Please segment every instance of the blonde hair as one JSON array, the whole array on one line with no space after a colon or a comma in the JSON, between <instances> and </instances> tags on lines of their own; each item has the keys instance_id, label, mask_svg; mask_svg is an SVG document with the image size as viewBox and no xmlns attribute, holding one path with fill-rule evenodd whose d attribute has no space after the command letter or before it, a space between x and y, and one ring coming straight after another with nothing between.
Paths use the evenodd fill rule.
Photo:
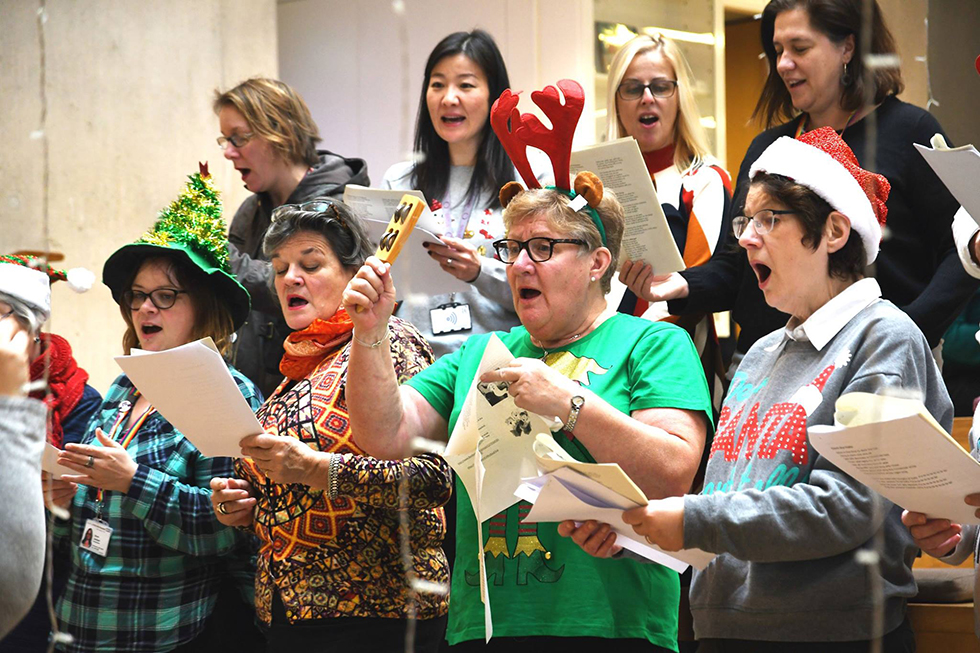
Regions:
<instances>
[{"instance_id":1,"label":"blonde hair","mask_svg":"<svg viewBox=\"0 0 980 653\"><path fill-rule=\"evenodd\" d=\"M658 33L638 35L622 46L611 62L608 75L607 140L614 140L628 135L619 120L617 101L617 90L629 66L636 56L657 50L672 66L677 80L678 112L674 128L674 165L682 171L698 166L710 154L706 133L700 121L701 117L693 94L693 74L686 59L674 41Z\"/></svg>"},{"instance_id":2,"label":"blonde hair","mask_svg":"<svg viewBox=\"0 0 980 653\"><path fill-rule=\"evenodd\" d=\"M625 224L624 211L614 192L607 188L596 211L606 233L606 246L602 242L602 237L586 208L576 212L570 206L571 199L564 192L553 189L537 188L524 191L515 196L507 206L502 216L505 227L509 233L512 226L528 217L536 215L544 216L552 229L571 238L584 240L590 253L605 246L611 254L611 262L601 279L603 294L610 292L612 277L616 272Z\"/></svg>"},{"instance_id":3,"label":"blonde hair","mask_svg":"<svg viewBox=\"0 0 980 653\"><path fill-rule=\"evenodd\" d=\"M224 107L233 107L244 117L254 135L261 136L271 143L274 150L289 163L301 163L314 167L319 161L316 144L321 140L317 126L306 103L298 93L284 82L266 78L252 78L225 92L216 91L212 109L218 115Z\"/></svg>"}]
</instances>

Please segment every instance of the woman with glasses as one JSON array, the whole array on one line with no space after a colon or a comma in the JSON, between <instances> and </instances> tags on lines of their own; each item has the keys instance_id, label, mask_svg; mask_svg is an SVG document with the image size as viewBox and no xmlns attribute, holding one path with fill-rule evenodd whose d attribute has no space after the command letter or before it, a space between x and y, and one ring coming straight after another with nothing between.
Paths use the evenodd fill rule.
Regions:
<instances>
[{"instance_id":1,"label":"woman with glasses","mask_svg":"<svg viewBox=\"0 0 980 653\"><path fill-rule=\"evenodd\" d=\"M708 150L707 139L693 92L693 76L687 61L675 42L659 34L637 36L621 47L610 64L607 129L607 141L629 136L636 140L655 185L676 244L688 269L703 264L710 258L723 234L722 225L727 214L731 195L731 178ZM665 304L652 307L628 289L619 310L660 320L668 315ZM651 267L644 261L624 261L621 278L627 284L637 277L649 274ZM715 338L708 330L709 323L705 319L694 336L700 352L704 349L706 338Z\"/></svg>"},{"instance_id":2,"label":"woman with glasses","mask_svg":"<svg viewBox=\"0 0 980 653\"><path fill-rule=\"evenodd\" d=\"M689 598L700 652L769 653L780 651L864 653L881 632L885 653L914 652L915 639L905 614L906 601L917 593L911 567L918 550L901 521L902 509L835 468L809 444L808 429L835 424L835 401L846 393L856 392L918 398L947 431L952 425L953 407L924 335L906 314L882 297L877 280L865 277L864 268L876 260L886 217L890 184L883 176L861 170L853 153L831 127L778 139L753 162L743 213L733 220L734 232L768 305L791 316L785 326L756 341L743 359L729 389L710 451L703 492L665 499L625 512L622 517L641 536L666 549L699 548L719 555L702 571L694 574ZM615 536L603 538L568 521L561 528L590 553L604 557L615 551ZM868 549L877 551L877 566L868 566L859 556Z\"/></svg>"},{"instance_id":3,"label":"woman with glasses","mask_svg":"<svg viewBox=\"0 0 980 653\"><path fill-rule=\"evenodd\" d=\"M353 322L355 343L350 352L347 396L351 422L360 446L380 457L396 459L408 454L415 438L448 439L474 381L505 386L520 409L544 416L558 416L564 425L554 438L569 454L582 461L617 462L649 496L667 497L688 491L700 459L710 415L707 387L690 338L679 327L606 310L606 301L624 230L623 208L600 184L587 207L577 211L567 190L534 188L518 193L504 208L505 238L493 243L506 272L521 326L495 334L515 357L507 365L474 379L492 334L473 335L458 349L400 386L392 369L387 324L397 296L389 266L372 257L349 284L343 299ZM478 542L476 517L463 484L457 483L456 551L447 637L456 650L483 650L485 630L478 553L483 549L494 629L489 649L513 652L554 650L563 645L594 644L597 650L676 650L679 587L677 574L663 567L592 560L569 541L559 537L554 523L522 524L530 505L520 500L482 525L483 540ZM379 407L377 397L389 398Z\"/></svg>"},{"instance_id":4,"label":"woman with glasses","mask_svg":"<svg viewBox=\"0 0 980 653\"><path fill-rule=\"evenodd\" d=\"M871 3L871 24L864 25L864 0L771 0L761 15L761 43L770 71L755 111L768 129L754 139L741 164L734 195L735 213L744 205L750 167L767 147L782 136L796 137L819 127L835 128L863 164L873 161L874 169L886 177L893 188L888 201L889 223L874 273L884 296L907 312L924 333L933 348L978 286L961 270L951 233L952 219L959 205L914 147L915 143L927 145L933 136L944 131L931 113L897 99L904 87L900 68L891 64L868 70L865 61L868 56L897 59L895 42L877 1ZM675 316L729 310L741 327L736 350L744 354L753 342L786 322L789 316L768 305L744 254L727 235L728 243L723 244L709 264L669 275L638 277L627 281L634 292L650 301L672 300L668 307ZM870 53L862 51L863 27L871 30Z\"/></svg>"},{"instance_id":5,"label":"woman with glasses","mask_svg":"<svg viewBox=\"0 0 980 653\"><path fill-rule=\"evenodd\" d=\"M231 475L232 459L205 457L151 405L125 374L115 380L90 423L82 444L67 444L57 461L75 472L44 484L46 504L68 510L70 517L65 521L56 516L54 538L71 543L71 573L57 609L59 628L72 638L56 645L63 651L208 651L227 643L229 634L216 620L222 606L233 606L238 598L229 574L250 569L250 544L244 534L215 520L210 503L210 478ZM127 356L134 348L157 353L209 336L221 352L227 350L233 331L243 323L249 311L249 294L231 275L220 204L209 176L195 173L182 196L165 210L154 227L135 242L118 249L105 263L102 277L118 304L126 327L122 349ZM255 386L235 369L228 368L253 410L261 403ZM235 636L250 630L248 620L237 624ZM226 586L231 598L219 600Z\"/></svg>"},{"instance_id":6,"label":"woman with glasses","mask_svg":"<svg viewBox=\"0 0 980 653\"><path fill-rule=\"evenodd\" d=\"M287 84L274 79L252 78L225 92L216 92L213 107L219 120L221 133L218 144L241 177L244 186L254 194L237 209L229 230L232 271L252 296L253 309L236 342L234 364L268 396L281 380L277 365L283 353L282 343L289 331L275 298L267 287L270 265L262 254L262 240L270 224L272 211L282 204L303 202L321 196L341 198L347 184L369 185L366 162L361 159L344 157L316 147L322 138L303 98Z\"/></svg>"},{"instance_id":7,"label":"woman with glasses","mask_svg":"<svg viewBox=\"0 0 980 653\"><path fill-rule=\"evenodd\" d=\"M384 337L369 342L353 332L352 318L340 304L344 288L367 257L370 245L363 225L346 205L325 197L303 204L279 206L263 242L264 253L272 262L272 282L291 333L284 344L285 352L279 367L285 378L256 414L266 433L241 440L243 457L236 462L236 478L216 478L212 483L215 514L222 523L255 531L260 542L255 581L255 609L273 652L353 650L406 651L406 629L414 628L414 651L437 651L444 635L447 604L448 567L441 546L446 528L441 508L452 492L449 466L436 454L424 454L402 461L384 461L365 456L361 444L364 432L354 427L347 413L351 391L347 370L352 351L360 347L386 353L389 372L401 383L432 363L432 351L412 325L393 317L383 327ZM379 410L396 395L373 392L372 404ZM419 591L413 583L425 580L431 589Z\"/></svg>"},{"instance_id":8,"label":"woman with glasses","mask_svg":"<svg viewBox=\"0 0 980 653\"><path fill-rule=\"evenodd\" d=\"M504 235L497 189L516 178L515 170L488 120L491 105L510 84L505 63L491 35L481 30L449 34L434 47L425 66L415 134L416 160L395 164L386 171L382 184L385 189L420 189L446 227L439 242L425 243L429 254L448 273L471 286L466 292L434 296L408 293L396 314L414 324L430 343L437 358L458 349L470 335L508 329L518 324L503 265L494 258L490 243ZM442 319L448 306L454 308L455 323Z\"/></svg>"}]
</instances>

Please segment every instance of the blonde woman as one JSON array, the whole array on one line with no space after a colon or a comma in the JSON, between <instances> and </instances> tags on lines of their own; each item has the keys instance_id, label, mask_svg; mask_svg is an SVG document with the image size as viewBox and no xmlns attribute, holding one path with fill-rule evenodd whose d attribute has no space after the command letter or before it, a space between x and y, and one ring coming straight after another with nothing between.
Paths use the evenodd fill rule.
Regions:
<instances>
[{"instance_id":1,"label":"blonde woman","mask_svg":"<svg viewBox=\"0 0 980 653\"><path fill-rule=\"evenodd\" d=\"M708 151L707 141L693 93L693 82L690 67L675 42L659 34L643 35L630 40L616 54L609 68L609 82L607 140L631 136L637 141L667 217L671 232L688 268L701 265L711 257L722 233L722 224L727 214L731 197L731 178ZM649 304L628 290L620 307L621 311L658 319L667 316L665 304L648 311ZM621 280L629 286L651 273L651 267L644 261L626 261L621 271ZM699 351L703 349L703 339L699 344Z\"/></svg>"}]
</instances>

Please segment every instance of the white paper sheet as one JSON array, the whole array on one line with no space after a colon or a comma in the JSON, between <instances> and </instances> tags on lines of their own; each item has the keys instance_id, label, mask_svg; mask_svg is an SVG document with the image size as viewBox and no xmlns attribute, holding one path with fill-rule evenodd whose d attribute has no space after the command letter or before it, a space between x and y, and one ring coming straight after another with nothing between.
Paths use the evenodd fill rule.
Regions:
<instances>
[{"instance_id":1,"label":"white paper sheet","mask_svg":"<svg viewBox=\"0 0 980 653\"><path fill-rule=\"evenodd\" d=\"M440 243L437 234L447 232L444 223L433 215L426 202L423 212L394 264L394 280L399 299L403 299L410 294L439 295L470 290L470 286L442 269L436 260L430 257L422 243L426 241ZM365 222L373 245L377 245L403 195L408 194L421 198L425 202L423 194L416 190L407 191L370 188L357 185L346 185L344 201Z\"/></svg>"},{"instance_id":2,"label":"white paper sheet","mask_svg":"<svg viewBox=\"0 0 980 653\"><path fill-rule=\"evenodd\" d=\"M625 227L620 259L643 260L652 266L655 274L664 274L685 269L684 262L671 234L666 218L636 141L632 136L588 147L572 152L570 170L573 176L585 169L597 175L605 187L613 189L625 212Z\"/></svg>"},{"instance_id":3,"label":"white paper sheet","mask_svg":"<svg viewBox=\"0 0 980 653\"><path fill-rule=\"evenodd\" d=\"M137 388L164 417L206 456L213 457L220 456L241 457L239 441L245 437L264 432L210 338L206 338L161 352L141 352L137 355L115 357L116 361Z\"/></svg>"},{"instance_id":4,"label":"white paper sheet","mask_svg":"<svg viewBox=\"0 0 980 653\"><path fill-rule=\"evenodd\" d=\"M47 441L43 451L41 465L42 470L48 472L54 480L60 480L64 474L73 475L78 474L78 472L60 464L57 461L60 451L59 449Z\"/></svg>"},{"instance_id":5,"label":"white paper sheet","mask_svg":"<svg viewBox=\"0 0 980 653\"><path fill-rule=\"evenodd\" d=\"M624 510L644 505L630 500L590 478L566 466L539 477L526 479L516 492L517 497L534 504L523 522L557 522L570 519L580 523L589 520L608 524L617 535L617 544L643 557L681 573L690 565L702 570L716 555L697 549L687 549L675 552L667 552L655 545L651 545L621 519Z\"/></svg>"},{"instance_id":6,"label":"white paper sheet","mask_svg":"<svg viewBox=\"0 0 980 653\"><path fill-rule=\"evenodd\" d=\"M915 147L940 178L955 198L980 225L980 172L980 155L973 145L967 145L957 148L949 149L941 135L937 134L932 140L932 149L915 143Z\"/></svg>"},{"instance_id":7,"label":"white paper sheet","mask_svg":"<svg viewBox=\"0 0 980 653\"><path fill-rule=\"evenodd\" d=\"M518 408L507 392L506 384L479 384L479 378L484 372L496 369L514 360L514 356L496 335L491 335L477 372L460 413L443 456L458 475L466 488L478 520L483 522L517 502L513 493L524 477L537 475L533 447L535 433L550 432L549 422L540 416ZM485 470L483 482L478 489L475 468L475 453L478 447Z\"/></svg>"},{"instance_id":8,"label":"white paper sheet","mask_svg":"<svg viewBox=\"0 0 980 653\"><path fill-rule=\"evenodd\" d=\"M980 524L973 508L962 501L967 494L980 492L980 464L957 444L935 421L919 401L861 393L849 393L840 397L835 404L837 426L821 426L808 429L810 443L819 453L846 473L901 507L937 518L947 518L962 524Z\"/></svg>"}]
</instances>

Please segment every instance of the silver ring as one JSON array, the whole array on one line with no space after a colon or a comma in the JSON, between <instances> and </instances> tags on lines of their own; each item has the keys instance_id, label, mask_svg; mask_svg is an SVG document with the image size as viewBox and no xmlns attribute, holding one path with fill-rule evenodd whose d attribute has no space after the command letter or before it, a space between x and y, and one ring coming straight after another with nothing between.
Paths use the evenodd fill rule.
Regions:
<instances>
[{"instance_id":1,"label":"silver ring","mask_svg":"<svg viewBox=\"0 0 980 653\"><path fill-rule=\"evenodd\" d=\"M453 259L449 258L447 258L446 266L451 267L455 264L454 263Z\"/></svg>"},{"instance_id":2,"label":"silver ring","mask_svg":"<svg viewBox=\"0 0 980 653\"><path fill-rule=\"evenodd\" d=\"M85 467L88 468L93 468L94 466L94 458L91 454L90 456L89 454L87 462L85 463Z\"/></svg>"},{"instance_id":3,"label":"silver ring","mask_svg":"<svg viewBox=\"0 0 980 653\"><path fill-rule=\"evenodd\" d=\"M649 536L644 536L647 542L652 545L656 546L656 542L652 541Z\"/></svg>"},{"instance_id":4,"label":"silver ring","mask_svg":"<svg viewBox=\"0 0 980 653\"><path fill-rule=\"evenodd\" d=\"M216 507L217 512L223 515L227 515L229 514L225 506L225 502L219 502Z\"/></svg>"}]
</instances>

